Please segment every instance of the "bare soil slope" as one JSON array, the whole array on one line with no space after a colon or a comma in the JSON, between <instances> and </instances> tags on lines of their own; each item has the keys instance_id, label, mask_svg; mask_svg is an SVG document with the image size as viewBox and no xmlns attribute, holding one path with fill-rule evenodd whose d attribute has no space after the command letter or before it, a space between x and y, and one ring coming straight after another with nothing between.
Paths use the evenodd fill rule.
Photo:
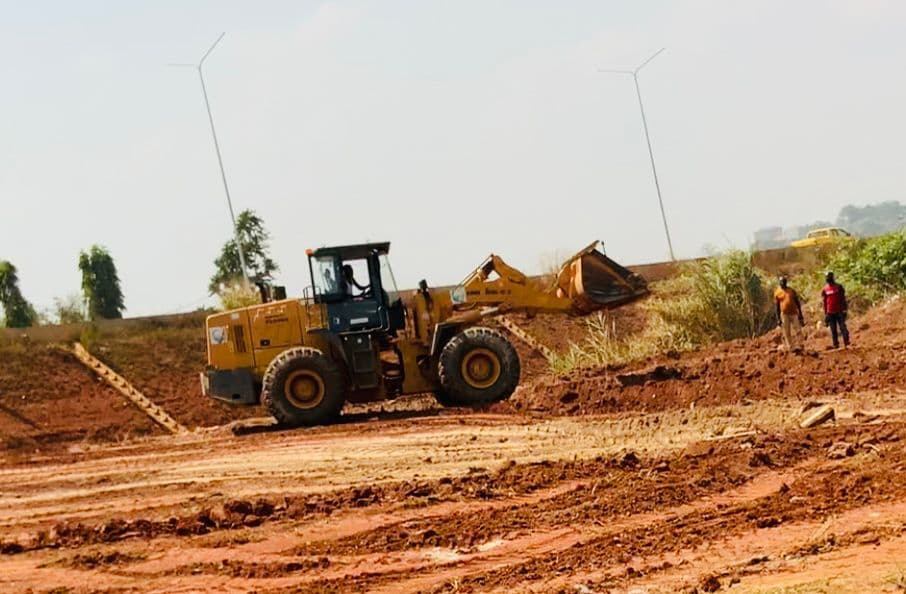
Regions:
<instances>
[{"instance_id":1,"label":"bare soil slope","mask_svg":"<svg viewBox=\"0 0 906 594\"><path fill-rule=\"evenodd\" d=\"M143 394L162 407L179 422L189 428L221 425L238 419L263 415L262 409L231 406L202 395L199 374L206 366L206 345L203 327L154 329L138 334L103 339L92 348L93 353L132 383Z\"/></svg>"},{"instance_id":2,"label":"bare soil slope","mask_svg":"<svg viewBox=\"0 0 906 594\"><path fill-rule=\"evenodd\" d=\"M80 442L114 441L135 436L161 434L159 427L117 392L101 382L72 355L58 348L25 344L0 347L0 450L13 451L39 456L64 449Z\"/></svg>"},{"instance_id":3,"label":"bare soil slope","mask_svg":"<svg viewBox=\"0 0 906 594\"><path fill-rule=\"evenodd\" d=\"M906 327L902 323L906 310L906 305L899 299L874 309L864 316L852 319L850 323L854 347L829 351L830 339L826 328L807 328L806 350L799 355L781 351L779 330L753 340L738 340L680 355L659 357L624 367L583 370L571 376L541 375L524 382L510 400L494 407L501 412L524 411L546 414L583 414L624 411L654 411L712 404L730 404L778 397L815 398L860 391L902 389L906 370Z\"/></svg>"}]
</instances>

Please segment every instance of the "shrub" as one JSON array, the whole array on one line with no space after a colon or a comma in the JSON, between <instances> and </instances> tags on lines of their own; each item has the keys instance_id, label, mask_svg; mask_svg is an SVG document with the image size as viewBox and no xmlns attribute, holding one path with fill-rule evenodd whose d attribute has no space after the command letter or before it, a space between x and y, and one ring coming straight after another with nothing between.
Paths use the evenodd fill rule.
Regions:
<instances>
[{"instance_id":1,"label":"shrub","mask_svg":"<svg viewBox=\"0 0 906 594\"><path fill-rule=\"evenodd\" d=\"M261 297L259 292L253 287L246 288L241 285L231 285L222 287L218 294L223 310L231 310L261 303Z\"/></svg>"},{"instance_id":2,"label":"shrub","mask_svg":"<svg viewBox=\"0 0 906 594\"><path fill-rule=\"evenodd\" d=\"M853 241L845 244L832 255L828 263L828 268L834 271L839 281L847 287L847 295L856 307L865 307L879 301L889 295L906 291L906 229L897 232L873 238Z\"/></svg>"},{"instance_id":3,"label":"shrub","mask_svg":"<svg viewBox=\"0 0 906 594\"><path fill-rule=\"evenodd\" d=\"M579 367L598 367L624 364L631 361L643 359L656 353L658 348L657 342L651 338L655 335L648 331L639 336L624 338L618 336L613 319L605 313L599 312L586 320L586 339L580 344L573 344L566 353L556 355L550 362L551 369L556 373L567 373Z\"/></svg>"},{"instance_id":4,"label":"shrub","mask_svg":"<svg viewBox=\"0 0 906 594\"><path fill-rule=\"evenodd\" d=\"M79 342L87 351L91 352L94 348L100 336L100 331L98 327L95 323L90 323L83 327L80 333Z\"/></svg>"},{"instance_id":5,"label":"shrub","mask_svg":"<svg viewBox=\"0 0 906 594\"><path fill-rule=\"evenodd\" d=\"M88 313L85 304L78 295L70 295L64 298L55 298L53 312L57 323L62 324L78 324L88 321Z\"/></svg>"},{"instance_id":6,"label":"shrub","mask_svg":"<svg viewBox=\"0 0 906 594\"><path fill-rule=\"evenodd\" d=\"M705 260L685 265L676 278L660 283L653 288L654 294L643 306L648 314L648 326L639 334L624 338L616 337L605 315L599 315L588 320L588 333L584 343L572 345L567 353L551 361L552 370L562 373L575 368L622 364L661 353L686 351L718 341L757 336L774 326L772 295L768 282L753 265L750 254L735 250Z\"/></svg>"},{"instance_id":7,"label":"shrub","mask_svg":"<svg viewBox=\"0 0 906 594\"><path fill-rule=\"evenodd\" d=\"M666 346L692 348L717 341L757 336L769 329L773 324L771 290L767 281L752 263L751 255L743 251L733 250L720 255L687 265L677 278L667 281L664 286L672 296L653 300L648 303L650 312L666 324L672 337Z\"/></svg>"}]
</instances>

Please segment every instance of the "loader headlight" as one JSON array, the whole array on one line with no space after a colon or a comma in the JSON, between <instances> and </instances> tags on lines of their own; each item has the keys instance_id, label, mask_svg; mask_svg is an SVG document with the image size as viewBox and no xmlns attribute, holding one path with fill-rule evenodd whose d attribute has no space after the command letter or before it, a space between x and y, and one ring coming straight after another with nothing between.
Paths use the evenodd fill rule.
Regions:
<instances>
[{"instance_id":1,"label":"loader headlight","mask_svg":"<svg viewBox=\"0 0 906 594\"><path fill-rule=\"evenodd\" d=\"M220 345L226 343L228 339L228 326L216 326L209 329L209 340L212 345Z\"/></svg>"}]
</instances>

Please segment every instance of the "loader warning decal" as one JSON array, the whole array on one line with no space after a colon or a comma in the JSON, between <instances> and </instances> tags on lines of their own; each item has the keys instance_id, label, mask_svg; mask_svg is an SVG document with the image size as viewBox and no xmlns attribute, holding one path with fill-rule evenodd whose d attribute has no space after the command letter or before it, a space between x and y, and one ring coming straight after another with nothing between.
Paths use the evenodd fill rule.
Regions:
<instances>
[{"instance_id":1,"label":"loader warning decal","mask_svg":"<svg viewBox=\"0 0 906 594\"><path fill-rule=\"evenodd\" d=\"M210 328L209 331L210 344L214 345L218 345L226 343L228 338L228 326L216 326Z\"/></svg>"},{"instance_id":2,"label":"loader warning decal","mask_svg":"<svg viewBox=\"0 0 906 594\"><path fill-rule=\"evenodd\" d=\"M464 287L458 286L450 291L451 300L453 304L463 304L466 300L466 291Z\"/></svg>"}]
</instances>

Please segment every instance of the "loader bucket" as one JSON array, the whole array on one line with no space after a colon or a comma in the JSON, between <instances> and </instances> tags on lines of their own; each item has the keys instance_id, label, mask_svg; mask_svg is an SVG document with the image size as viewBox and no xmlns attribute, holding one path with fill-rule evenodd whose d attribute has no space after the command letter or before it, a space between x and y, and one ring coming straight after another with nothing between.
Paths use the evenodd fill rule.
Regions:
<instances>
[{"instance_id":1,"label":"loader bucket","mask_svg":"<svg viewBox=\"0 0 906 594\"><path fill-rule=\"evenodd\" d=\"M642 298L650 294L644 278L620 265L596 249L598 242L595 242L565 262L558 273L556 281L556 293L558 297L567 297L573 302L574 312L582 315L606 308L613 308Z\"/></svg>"}]
</instances>

